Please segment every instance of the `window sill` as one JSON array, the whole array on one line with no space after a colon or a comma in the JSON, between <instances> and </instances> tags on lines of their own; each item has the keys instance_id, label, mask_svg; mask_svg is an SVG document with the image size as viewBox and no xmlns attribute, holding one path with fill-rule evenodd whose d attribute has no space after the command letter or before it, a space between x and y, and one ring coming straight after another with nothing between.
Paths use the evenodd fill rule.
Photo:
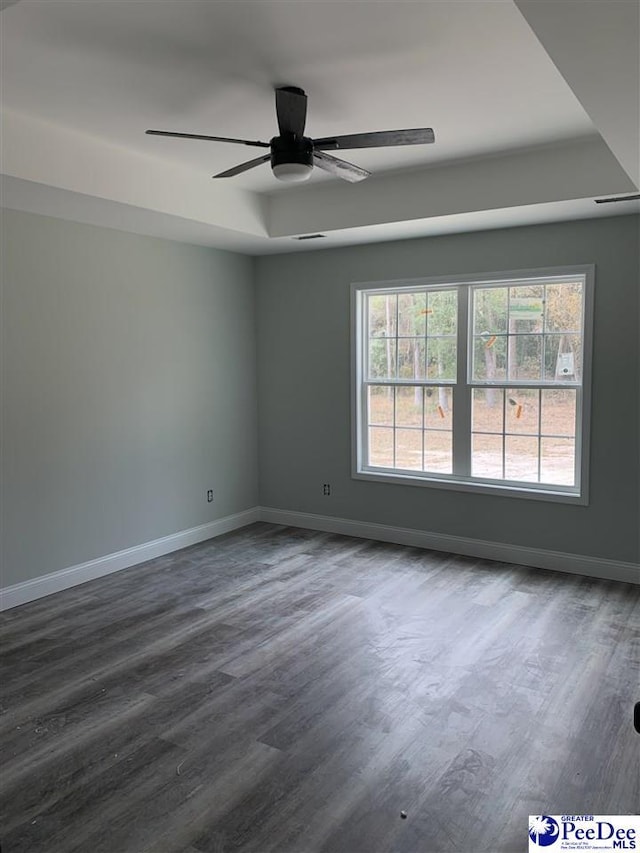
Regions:
<instances>
[{"instance_id":1,"label":"window sill","mask_svg":"<svg viewBox=\"0 0 640 853\"><path fill-rule=\"evenodd\" d=\"M441 477L435 476L428 477L413 476L409 473L392 472L378 469L362 469L352 473L352 478L365 481L398 485L423 487L505 497L585 506L588 505L588 497L585 490L582 494L574 492L559 490L553 487L531 488L527 484L503 485L496 481L470 480L458 479L452 476Z\"/></svg>"}]
</instances>

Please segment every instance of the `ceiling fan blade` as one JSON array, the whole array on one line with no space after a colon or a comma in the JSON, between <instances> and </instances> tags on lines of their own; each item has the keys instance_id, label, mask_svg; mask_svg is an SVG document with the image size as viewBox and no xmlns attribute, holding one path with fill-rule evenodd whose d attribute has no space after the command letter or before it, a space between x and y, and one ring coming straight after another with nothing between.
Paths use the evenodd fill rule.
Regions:
<instances>
[{"instance_id":1,"label":"ceiling fan blade","mask_svg":"<svg viewBox=\"0 0 640 853\"><path fill-rule=\"evenodd\" d=\"M271 159L271 155L267 154L262 156L238 165L211 177L216 178L221 178L232 177L242 173L262 164L265 163Z\"/></svg>"},{"instance_id":2,"label":"ceiling fan blade","mask_svg":"<svg viewBox=\"0 0 640 853\"><path fill-rule=\"evenodd\" d=\"M360 167L319 151L314 151L313 158L314 164L320 168L334 175L350 182L357 182L369 177L371 173Z\"/></svg>"},{"instance_id":3,"label":"ceiling fan blade","mask_svg":"<svg viewBox=\"0 0 640 853\"><path fill-rule=\"evenodd\" d=\"M307 106L307 96L302 89L292 86L286 86L275 89L277 119L280 135L286 135L290 134L301 138L304 134Z\"/></svg>"},{"instance_id":4,"label":"ceiling fan blade","mask_svg":"<svg viewBox=\"0 0 640 853\"><path fill-rule=\"evenodd\" d=\"M435 136L432 128L416 128L412 129L375 132L328 137L313 140L315 149L349 149L409 145L432 143L435 141Z\"/></svg>"},{"instance_id":5,"label":"ceiling fan blade","mask_svg":"<svg viewBox=\"0 0 640 853\"><path fill-rule=\"evenodd\" d=\"M146 130L145 133L149 135L154 135L177 138L184 138L210 141L225 142L265 148L270 148L270 144L265 142L213 136L185 133L154 130Z\"/></svg>"}]
</instances>

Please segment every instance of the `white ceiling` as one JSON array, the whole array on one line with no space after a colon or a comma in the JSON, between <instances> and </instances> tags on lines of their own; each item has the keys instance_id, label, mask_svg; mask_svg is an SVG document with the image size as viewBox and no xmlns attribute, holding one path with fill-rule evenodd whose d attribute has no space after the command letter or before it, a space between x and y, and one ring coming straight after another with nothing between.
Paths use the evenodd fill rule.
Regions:
<instances>
[{"instance_id":1,"label":"white ceiling","mask_svg":"<svg viewBox=\"0 0 640 853\"><path fill-rule=\"evenodd\" d=\"M319 231L327 235L321 246L576 217L630 212L638 204L594 205L593 197L634 192L640 169L638 110L638 4L598 0L587 3L540 3L535 0L403 1L397 0L87 0L19 0L1 11L3 205L104 225L254 253L317 247L321 242L293 243L294 235ZM212 180L210 175L256 156L256 149L226 144L145 136L144 129L151 128L265 140L276 134L273 87L285 84L302 86L309 96L307 134L313 137L430 125L436 132L435 145L349 151L345 157L375 173L362 184L348 184L315 170L310 183L292 188L276 181L267 164L233 179Z\"/></svg>"}]
</instances>

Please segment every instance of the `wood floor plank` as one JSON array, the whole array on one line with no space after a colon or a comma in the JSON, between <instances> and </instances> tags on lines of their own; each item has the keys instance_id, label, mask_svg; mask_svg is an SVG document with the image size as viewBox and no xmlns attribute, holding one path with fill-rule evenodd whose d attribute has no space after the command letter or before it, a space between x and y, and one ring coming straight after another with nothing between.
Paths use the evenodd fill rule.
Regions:
<instances>
[{"instance_id":1,"label":"wood floor plank","mask_svg":"<svg viewBox=\"0 0 640 853\"><path fill-rule=\"evenodd\" d=\"M4 853L388 853L518 853L527 849L527 818L530 813L636 813L640 802L640 738L632 726L633 704L640 699L640 587L262 523L0 614L1 676L0 749L2 753L0 835Z\"/></svg>"}]
</instances>

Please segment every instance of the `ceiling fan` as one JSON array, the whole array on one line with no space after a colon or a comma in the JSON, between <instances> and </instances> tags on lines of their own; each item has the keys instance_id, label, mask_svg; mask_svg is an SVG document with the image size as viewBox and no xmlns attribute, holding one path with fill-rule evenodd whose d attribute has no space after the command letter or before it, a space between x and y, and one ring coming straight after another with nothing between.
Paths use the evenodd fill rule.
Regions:
<instances>
[{"instance_id":1,"label":"ceiling fan","mask_svg":"<svg viewBox=\"0 0 640 853\"><path fill-rule=\"evenodd\" d=\"M147 134L153 135L233 143L269 149L269 153L238 165L212 177L219 178L233 177L269 161L275 178L288 182L308 180L314 165L349 182L356 182L371 176L369 171L326 153L327 150L367 148L432 143L436 140L432 128L425 128L385 131L326 137L314 139L304 136L307 106L307 96L301 88L293 86L283 86L275 89L276 111L279 134L267 142L185 133L156 130L146 130Z\"/></svg>"}]
</instances>

